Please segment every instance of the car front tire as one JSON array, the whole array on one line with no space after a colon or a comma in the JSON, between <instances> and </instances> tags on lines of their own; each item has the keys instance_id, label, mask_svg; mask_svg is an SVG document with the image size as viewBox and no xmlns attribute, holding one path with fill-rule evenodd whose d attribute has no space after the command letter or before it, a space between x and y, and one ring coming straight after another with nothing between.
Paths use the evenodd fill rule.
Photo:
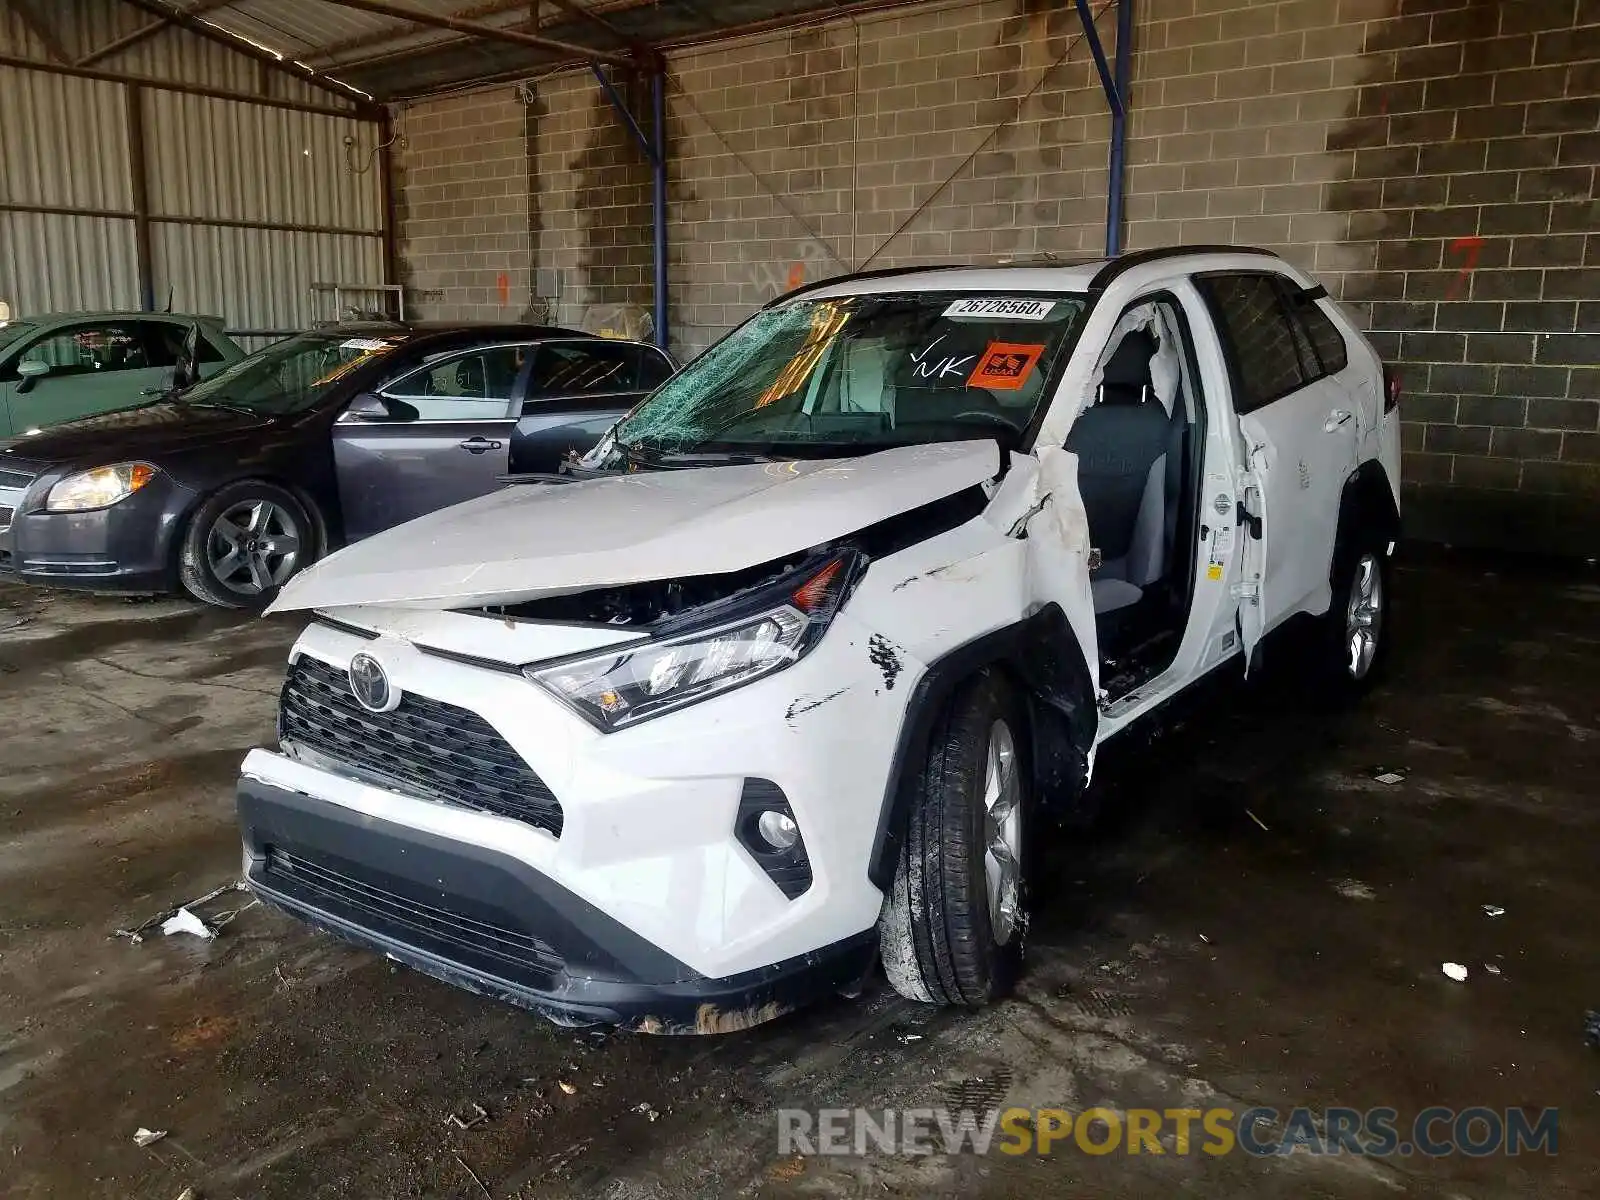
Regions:
<instances>
[{"instance_id":1,"label":"car front tire","mask_svg":"<svg viewBox=\"0 0 1600 1200\"><path fill-rule=\"evenodd\" d=\"M997 673L983 672L953 697L932 730L927 758L915 781L895 876L880 919L881 957L890 986L906 998L948 1006L980 1007L1010 992L1020 967L1027 921L1026 835L1031 793L1022 705L1010 685Z\"/></svg>"},{"instance_id":2,"label":"car front tire","mask_svg":"<svg viewBox=\"0 0 1600 1200\"><path fill-rule=\"evenodd\" d=\"M255 610L266 607L288 579L314 559L317 546L317 528L305 504L287 489L262 481L240 481L221 488L201 504L189 522L179 552L179 579L185 591L201 602L222 608Z\"/></svg>"}]
</instances>

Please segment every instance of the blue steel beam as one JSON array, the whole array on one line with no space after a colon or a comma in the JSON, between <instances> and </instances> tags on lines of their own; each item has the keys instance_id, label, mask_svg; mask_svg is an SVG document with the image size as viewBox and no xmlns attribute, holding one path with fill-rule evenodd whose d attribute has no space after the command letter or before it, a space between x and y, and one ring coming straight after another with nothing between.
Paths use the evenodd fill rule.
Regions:
<instances>
[{"instance_id":1,"label":"blue steel beam","mask_svg":"<svg viewBox=\"0 0 1600 1200\"><path fill-rule=\"evenodd\" d=\"M667 196L667 162L665 132L665 75L659 70L652 75L652 100L653 120L651 134L647 136L621 95L600 65L591 63L592 72L652 167L653 262L654 294L653 320L655 344L664 350L668 347Z\"/></svg>"},{"instance_id":2,"label":"blue steel beam","mask_svg":"<svg viewBox=\"0 0 1600 1200\"><path fill-rule=\"evenodd\" d=\"M1131 76L1134 32L1134 0L1118 0L1115 79L1115 92L1118 102L1113 109L1108 171L1108 199L1106 249L1109 258L1121 254L1125 221L1127 121L1131 89Z\"/></svg>"}]
</instances>

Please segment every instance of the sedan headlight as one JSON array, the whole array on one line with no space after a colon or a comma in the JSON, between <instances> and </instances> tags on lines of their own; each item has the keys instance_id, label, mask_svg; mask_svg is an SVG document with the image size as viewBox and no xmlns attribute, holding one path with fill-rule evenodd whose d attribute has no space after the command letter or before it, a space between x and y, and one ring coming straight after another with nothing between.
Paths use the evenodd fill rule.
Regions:
<instances>
[{"instance_id":1,"label":"sedan headlight","mask_svg":"<svg viewBox=\"0 0 1600 1200\"><path fill-rule=\"evenodd\" d=\"M842 604L855 577L858 558L848 554L794 576L774 588L764 588L741 604L744 613L691 632L650 640L554 664L527 666L523 674L606 733L734 689L786 668L813 648Z\"/></svg>"},{"instance_id":2,"label":"sedan headlight","mask_svg":"<svg viewBox=\"0 0 1600 1200\"><path fill-rule=\"evenodd\" d=\"M48 512L76 512L106 507L124 500L145 486L156 475L156 468L147 463L133 462L97 468L70 476L53 485L47 497L46 508Z\"/></svg>"}]
</instances>

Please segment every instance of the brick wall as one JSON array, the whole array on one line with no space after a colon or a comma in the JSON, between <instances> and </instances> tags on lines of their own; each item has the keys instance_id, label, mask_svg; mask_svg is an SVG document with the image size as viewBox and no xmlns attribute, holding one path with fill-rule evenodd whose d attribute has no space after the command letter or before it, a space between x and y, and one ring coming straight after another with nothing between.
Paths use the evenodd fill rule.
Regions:
<instances>
[{"instance_id":1,"label":"brick wall","mask_svg":"<svg viewBox=\"0 0 1600 1200\"><path fill-rule=\"evenodd\" d=\"M1600 135L1600 0L1140 0L1129 154L1128 245L1232 241L1273 247L1321 277L1405 370L1406 465L1417 531L1451 539L1595 549L1600 453L1600 213L1594 190ZM1070 5L1037 0L929 4L673 54L669 116L672 345L685 358L792 283L856 268L954 259L1095 254L1103 247L1109 117ZM549 311L563 321L638 333L651 306L649 168L589 76L578 73L543 81L531 106L507 87L413 106L400 119L405 277L427 315L479 317ZM1110 49L1111 13L1099 22Z\"/></svg>"}]
</instances>

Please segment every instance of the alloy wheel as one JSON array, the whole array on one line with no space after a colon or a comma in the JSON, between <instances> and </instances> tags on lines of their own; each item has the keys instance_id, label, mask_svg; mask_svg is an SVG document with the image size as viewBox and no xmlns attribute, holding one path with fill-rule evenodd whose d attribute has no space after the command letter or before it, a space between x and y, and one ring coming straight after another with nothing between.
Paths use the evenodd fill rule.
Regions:
<instances>
[{"instance_id":1,"label":"alloy wheel","mask_svg":"<svg viewBox=\"0 0 1600 1200\"><path fill-rule=\"evenodd\" d=\"M990 920L995 943L1002 946L1008 944L1020 924L1022 897L1022 794L1015 743L1008 725L1003 721L996 721L991 728L985 763L984 793L985 817L985 853L984 862Z\"/></svg>"},{"instance_id":2,"label":"alloy wheel","mask_svg":"<svg viewBox=\"0 0 1600 1200\"><path fill-rule=\"evenodd\" d=\"M1383 630L1384 610L1383 578L1380 564L1375 554L1367 553L1357 563L1347 608L1346 637L1346 669L1352 680L1363 681L1371 671L1376 659Z\"/></svg>"},{"instance_id":3,"label":"alloy wheel","mask_svg":"<svg viewBox=\"0 0 1600 1200\"><path fill-rule=\"evenodd\" d=\"M267 499L244 500L229 508L217 518L208 534L206 545L207 563L214 578L228 590L242 596L258 596L282 585L294 572L300 560L302 537L295 516L283 506Z\"/></svg>"}]
</instances>

